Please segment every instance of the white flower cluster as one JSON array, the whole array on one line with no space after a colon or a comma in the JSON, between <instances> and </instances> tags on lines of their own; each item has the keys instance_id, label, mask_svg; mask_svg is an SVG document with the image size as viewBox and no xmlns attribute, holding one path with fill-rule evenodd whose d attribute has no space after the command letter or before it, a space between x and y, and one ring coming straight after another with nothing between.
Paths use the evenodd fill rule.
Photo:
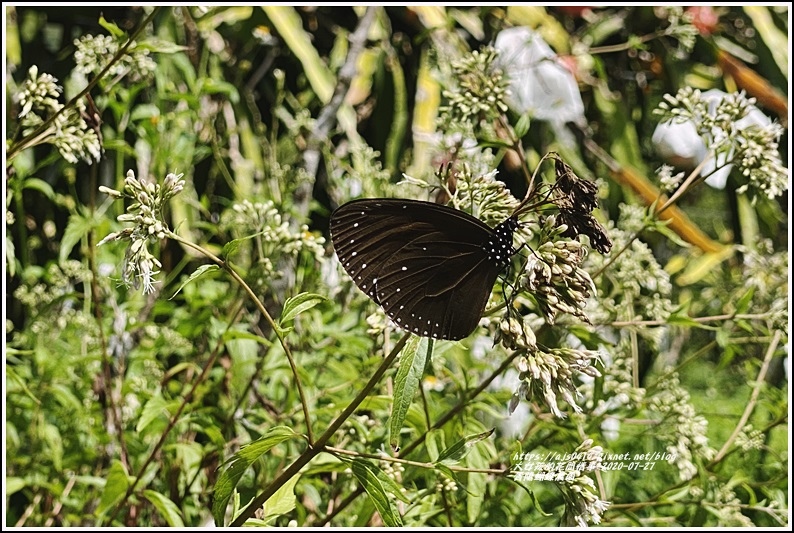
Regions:
<instances>
[{"instance_id":1,"label":"white flower cluster","mask_svg":"<svg viewBox=\"0 0 794 533\"><path fill-rule=\"evenodd\" d=\"M165 237L169 230L164 218L163 211L168 200L183 190L185 183L181 174L168 173L162 185L155 183L147 183L136 177L133 171L129 170L125 179L125 186L123 192L100 185L100 191L114 198L128 198L133 200L126 213L117 217L118 222L133 222L134 226L108 235L98 245L111 241L128 240L130 244L126 251L123 270L123 281L137 289L142 283L144 293L154 293L154 276L158 273L162 263L147 249L150 243Z\"/></svg>"},{"instance_id":2,"label":"white flower cluster","mask_svg":"<svg viewBox=\"0 0 794 533\"><path fill-rule=\"evenodd\" d=\"M38 74L38 67L34 65L30 68L22 91L15 96L22 108L19 115L23 136L31 135L46 122L49 126L37 136L36 143L50 143L56 146L64 159L73 164L82 159L89 164L100 159L101 153L100 141L96 131L88 125L81 115L85 110L85 102L81 100L76 101L76 107L60 112L64 106L59 100L63 90L57 83L57 79L46 73ZM55 119L50 118L57 113Z\"/></svg>"},{"instance_id":3,"label":"white flower cluster","mask_svg":"<svg viewBox=\"0 0 794 533\"><path fill-rule=\"evenodd\" d=\"M706 182L715 188L723 188L731 169L734 165L747 180L739 189L741 193L751 187L771 199L782 195L788 188L788 172L781 160L778 141L784 130L780 124L773 122L754 106L755 99L746 97L743 92L730 94L717 90L702 92L690 87L684 87L674 96L666 95L654 113L662 117L662 121L654 132L652 140L660 157L677 166L691 168L705 161L701 175L706 176Z\"/></svg>"},{"instance_id":4,"label":"white flower cluster","mask_svg":"<svg viewBox=\"0 0 794 533\"><path fill-rule=\"evenodd\" d=\"M118 52L122 43L110 36L100 35L95 36L88 34L74 41L76 49L74 56L76 64L76 71L86 75L91 74L95 75L102 71ZM142 47L137 47L134 42L128 49L126 54L113 65L106 75L112 77L129 75L132 81L139 81L147 78L154 72L156 64L149 54L149 50Z\"/></svg>"},{"instance_id":5,"label":"white flower cluster","mask_svg":"<svg viewBox=\"0 0 794 533\"><path fill-rule=\"evenodd\" d=\"M658 413L662 416L662 427L659 428L658 435L661 440L668 442L667 451L672 457L671 461L679 468L679 476L682 481L687 481L693 478L697 473L694 457L698 456L708 461L714 457L716 451L709 447L707 433L708 421L702 416L697 414L690 401L690 394L681 387L677 373L672 373L667 377L656 384L659 392L649 398L649 409Z\"/></svg>"},{"instance_id":6,"label":"white flower cluster","mask_svg":"<svg viewBox=\"0 0 794 533\"><path fill-rule=\"evenodd\" d=\"M254 202L243 200L243 202L233 205L229 214L224 216L222 226L243 233L255 233L267 247L266 254L271 255L278 251L294 256L303 251L307 251L319 262L324 258L325 252L324 247L325 239L310 232L307 225L302 225L297 233L291 230L288 222L284 220L272 201Z\"/></svg>"}]
</instances>

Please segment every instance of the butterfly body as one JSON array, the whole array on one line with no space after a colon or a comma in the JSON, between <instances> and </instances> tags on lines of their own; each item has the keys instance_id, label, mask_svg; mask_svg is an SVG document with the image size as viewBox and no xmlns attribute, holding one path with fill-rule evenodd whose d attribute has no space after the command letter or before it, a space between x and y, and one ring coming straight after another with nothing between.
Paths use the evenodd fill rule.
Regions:
<instances>
[{"instance_id":1,"label":"butterfly body","mask_svg":"<svg viewBox=\"0 0 794 533\"><path fill-rule=\"evenodd\" d=\"M456 209L428 202L399 199L364 199L348 202L332 213L330 224L331 237L340 262L359 288L381 307L398 326L417 335L439 339L458 340L467 336L477 327L496 279L516 252L512 242L514 233L519 224L516 218L510 217L493 229L474 217Z\"/></svg>"}]
</instances>

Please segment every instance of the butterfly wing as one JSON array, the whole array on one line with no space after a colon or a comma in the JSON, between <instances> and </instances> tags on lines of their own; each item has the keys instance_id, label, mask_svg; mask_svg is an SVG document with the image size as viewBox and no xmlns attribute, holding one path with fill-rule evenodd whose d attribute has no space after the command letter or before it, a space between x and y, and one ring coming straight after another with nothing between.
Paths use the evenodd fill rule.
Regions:
<instances>
[{"instance_id":1,"label":"butterfly wing","mask_svg":"<svg viewBox=\"0 0 794 533\"><path fill-rule=\"evenodd\" d=\"M446 206L410 200L364 199L347 203L333 213L330 225L331 235L337 254L345 269L360 289L381 306L400 327L422 336L456 340L468 336L479 321L501 266L487 257L482 245L494 236L492 229L474 217Z\"/></svg>"}]
</instances>

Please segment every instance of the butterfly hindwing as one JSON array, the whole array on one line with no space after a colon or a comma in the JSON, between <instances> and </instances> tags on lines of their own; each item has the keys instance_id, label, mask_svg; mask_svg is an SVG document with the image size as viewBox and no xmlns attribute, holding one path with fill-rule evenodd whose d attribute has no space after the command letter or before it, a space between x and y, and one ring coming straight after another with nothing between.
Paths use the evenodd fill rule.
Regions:
<instances>
[{"instance_id":1,"label":"butterfly hindwing","mask_svg":"<svg viewBox=\"0 0 794 533\"><path fill-rule=\"evenodd\" d=\"M502 265L490 259L483 246L494 238L494 230L470 215L445 206L412 200L365 199L348 202L333 213L330 224L331 236L340 262L359 288L383 308L390 317L402 328L422 336L455 340L467 336L476 327Z\"/></svg>"}]
</instances>

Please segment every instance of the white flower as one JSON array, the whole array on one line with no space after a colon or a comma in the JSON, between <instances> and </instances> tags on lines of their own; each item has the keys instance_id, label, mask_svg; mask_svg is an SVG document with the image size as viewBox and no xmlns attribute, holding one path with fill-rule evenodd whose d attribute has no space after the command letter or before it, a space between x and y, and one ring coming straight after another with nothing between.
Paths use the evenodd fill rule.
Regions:
<instances>
[{"instance_id":1,"label":"white flower","mask_svg":"<svg viewBox=\"0 0 794 533\"><path fill-rule=\"evenodd\" d=\"M511 81L509 102L514 109L521 113L529 113L532 118L549 122L558 126L568 122L580 123L584 121L584 107L576 80L573 75L559 60L554 52L538 33L525 26L502 30L497 37L494 47L501 52L498 61Z\"/></svg>"},{"instance_id":2,"label":"white flower","mask_svg":"<svg viewBox=\"0 0 794 533\"><path fill-rule=\"evenodd\" d=\"M652 137L652 142L659 156L668 163L680 168L692 169L708 157L707 161L701 171L701 175L707 175L706 183L717 189L723 189L733 165L725 165L726 161L734 156L734 151L720 153L716 158L709 156L705 142L698 134L695 123L690 120L680 123L673 121L660 123L655 130ZM734 128L736 132L751 126L768 127L772 121L755 106L750 106L750 112L744 117L736 122ZM730 95L718 89L712 89L701 94L701 99L708 102L710 114L714 115L717 107L721 100ZM720 133L715 128L714 135L719 137Z\"/></svg>"}]
</instances>

